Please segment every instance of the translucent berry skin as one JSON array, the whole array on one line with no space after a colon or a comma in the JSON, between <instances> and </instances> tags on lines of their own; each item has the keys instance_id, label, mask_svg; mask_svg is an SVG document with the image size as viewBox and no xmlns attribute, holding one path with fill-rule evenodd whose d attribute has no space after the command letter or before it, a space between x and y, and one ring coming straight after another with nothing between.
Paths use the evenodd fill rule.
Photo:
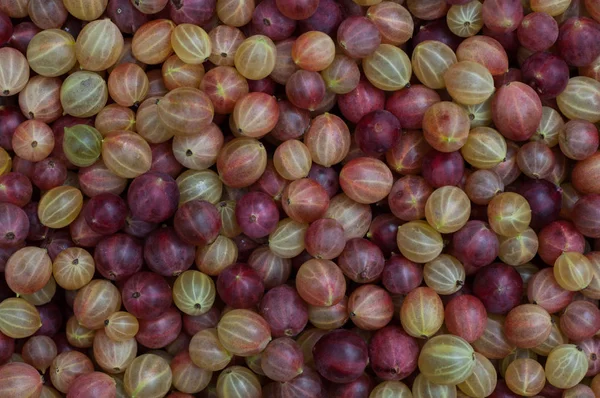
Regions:
<instances>
[{"instance_id":1,"label":"translucent berry skin","mask_svg":"<svg viewBox=\"0 0 600 398\"><path fill-rule=\"evenodd\" d=\"M486 310L483 304L477 297L467 294L453 297L446 305L445 312L445 322L446 326L451 333L463 338L470 343L474 342L484 334L487 321L487 315Z\"/></svg>"},{"instance_id":2,"label":"translucent berry skin","mask_svg":"<svg viewBox=\"0 0 600 398\"><path fill-rule=\"evenodd\" d=\"M494 123L504 137L514 141L524 141L530 139L536 131L542 117L542 103L537 93L529 86L524 83L518 82L511 82L499 88L493 98L492 103L492 114Z\"/></svg>"}]
</instances>

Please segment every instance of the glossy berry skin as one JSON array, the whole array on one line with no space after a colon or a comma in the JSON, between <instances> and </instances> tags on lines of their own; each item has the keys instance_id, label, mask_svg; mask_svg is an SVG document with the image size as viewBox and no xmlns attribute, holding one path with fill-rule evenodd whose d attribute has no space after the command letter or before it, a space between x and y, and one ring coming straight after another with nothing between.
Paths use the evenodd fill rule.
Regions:
<instances>
[{"instance_id":1,"label":"glossy berry skin","mask_svg":"<svg viewBox=\"0 0 600 398\"><path fill-rule=\"evenodd\" d=\"M306 19L298 22L299 32L304 33L310 31L320 31L331 36L335 34L339 25L343 20L341 4L334 0L320 0L317 10L313 15Z\"/></svg>"},{"instance_id":2,"label":"glossy berry skin","mask_svg":"<svg viewBox=\"0 0 600 398\"><path fill-rule=\"evenodd\" d=\"M481 268L475 277L473 284L473 292L482 302L489 313L500 314L505 314L520 303L523 292L523 281L519 273L511 266L501 263L495 263L488 266Z\"/></svg>"},{"instance_id":3,"label":"glossy berry skin","mask_svg":"<svg viewBox=\"0 0 600 398\"><path fill-rule=\"evenodd\" d=\"M570 65L580 67L588 65L600 54L600 24L591 18L583 17L572 17L565 21L560 27L557 45L558 51L561 57Z\"/></svg>"},{"instance_id":4,"label":"glossy berry skin","mask_svg":"<svg viewBox=\"0 0 600 398\"><path fill-rule=\"evenodd\" d=\"M101 240L96 247L94 253L94 258L97 271L101 273L104 278L118 281L125 279L137 272L142 268L143 262L143 250L142 245L139 240L127 234L119 233L107 237Z\"/></svg>"},{"instance_id":5,"label":"glossy berry skin","mask_svg":"<svg viewBox=\"0 0 600 398\"><path fill-rule=\"evenodd\" d=\"M378 156L384 153L395 145L400 138L401 132L401 127L400 122L396 116L390 112L385 110L376 110L362 117L355 129L355 138L358 145L362 151L368 155Z\"/></svg>"},{"instance_id":6,"label":"glossy berry skin","mask_svg":"<svg viewBox=\"0 0 600 398\"><path fill-rule=\"evenodd\" d=\"M203 200L191 200L181 205L176 211L173 224L176 232L180 238L188 244L200 246L212 243L217 237L222 224L219 212L213 204Z\"/></svg>"},{"instance_id":7,"label":"glossy berry skin","mask_svg":"<svg viewBox=\"0 0 600 398\"><path fill-rule=\"evenodd\" d=\"M0 120L2 120L2 124L0 124L0 147L1 147L7 150L12 150L12 137L17 127L27 119L25 117L17 106L12 106L8 105L0 108ZM0 15L0 21L2 18ZM10 19L6 19L10 22Z\"/></svg>"},{"instance_id":8,"label":"glossy berry skin","mask_svg":"<svg viewBox=\"0 0 600 398\"><path fill-rule=\"evenodd\" d=\"M0 202L6 202L14 204L20 207L24 206L30 202L33 192L33 187L29 178L23 174L16 172L10 172L1 176L0 177Z\"/></svg>"},{"instance_id":9,"label":"glossy berry skin","mask_svg":"<svg viewBox=\"0 0 600 398\"><path fill-rule=\"evenodd\" d=\"M388 257L398 250L396 240L398 228L402 221L391 214L388 213L377 216L372 220L370 228L367 234L368 238L380 248L386 257Z\"/></svg>"},{"instance_id":10,"label":"glossy berry skin","mask_svg":"<svg viewBox=\"0 0 600 398\"><path fill-rule=\"evenodd\" d=\"M9 249L20 247L28 236L30 229L30 222L26 211L11 203L0 203L0 219L3 221L0 224L0 248Z\"/></svg>"},{"instance_id":11,"label":"glossy berry skin","mask_svg":"<svg viewBox=\"0 0 600 398\"><path fill-rule=\"evenodd\" d=\"M244 195L238 202L236 206L235 214L237 222L244 233L251 238L262 238L274 231L279 220L279 211L275 202L270 196L262 192L251 192Z\"/></svg>"},{"instance_id":12,"label":"glossy berry skin","mask_svg":"<svg viewBox=\"0 0 600 398\"><path fill-rule=\"evenodd\" d=\"M315 345L313 349L313 356L316 368L320 375L330 381L337 383L348 383L357 379L362 375L368 363L368 348L366 343L359 335L347 330L339 329L331 332L321 338Z\"/></svg>"},{"instance_id":13,"label":"glossy berry skin","mask_svg":"<svg viewBox=\"0 0 600 398\"><path fill-rule=\"evenodd\" d=\"M418 357L420 349L416 339L408 335L401 327L393 326L388 326L375 332L369 344L369 351L370 365L377 376L385 380L402 380L416 370Z\"/></svg>"},{"instance_id":14,"label":"glossy berry skin","mask_svg":"<svg viewBox=\"0 0 600 398\"><path fill-rule=\"evenodd\" d=\"M27 240L34 241L41 241L45 239L49 233L50 228L42 224L38 216L38 202L29 202L23 209L25 212L29 222L29 231L27 235ZM8 206L8 203L4 204ZM1 244L0 242L0 246L4 246ZM70 237L68 233L66 234Z\"/></svg>"},{"instance_id":15,"label":"glossy berry skin","mask_svg":"<svg viewBox=\"0 0 600 398\"><path fill-rule=\"evenodd\" d=\"M554 221L558 219L562 204L562 189L547 180L539 179L527 179L524 183L520 185L518 191L528 202L532 210L532 218L530 224L531 228L537 230L542 228Z\"/></svg>"},{"instance_id":16,"label":"glossy berry skin","mask_svg":"<svg viewBox=\"0 0 600 398\"><path fill-rule=\"evenodd\" d=\"M195 253L195 247L192 245L180 239L173 227L162 227L149 234L145 241L144 248L144 257L146 264L152 271L164 276L176 276L190 268L194 261Z\"/></svg>"},{"instance_id":17,"label":"glossy berry skin","mask_svg":"<svg viewBox=\"0 0 600 398\"><path fill-rule=\"evenodd\" d=\"M373 378L368 373L364 373L361 377L349 383L344 383L340 384L336 383L330 383L327 389L328 397L338 397L342 398L351 397L368 397L370 392L372 391L376 384Z\"/></svg>"},{"instance_id":18,"label":"glossy berry skin","mask_svg":"<svg viewBox=\"0 0 600 398\"><path fill-rule=\"evenodd\" d=\"M275 4L275 0L266 0L259 3L256 7L253 13L251 25L255 34L259 34L267 36L276 42L290 37L296 28L296 21L286 17L280 13Z\"/></svg>"},{"instance_id":19,"label":"glossy berry skin","mask_svg":"<svg viewBox=\"0 0 600 398\"><path fill-rule=\"evenodd\" d=\"M172 294L171 289L165 278L155 273L143 271L134 274L130 278L126 280L121 289L124 308L138 319L154 319L160 316L171 306L172 300Z\"/></svg>"},{"instance_id":20,"label":"glossy berry skin","mask_svg":"<svg viewBox=\"0 0 600 398\"><path fill-rule=\"evenodd\" d=\"M244 309L251 308L258 304L263 296L264 286L261 276L249 265L242 263L237 263L227 267L219 274L216 285L219 296L225 303L231 307L238 309Z\"/></svg>"},{"instance_id":21,"label":"glossy berry skin","mask_svg":"<svg viewBox=\"0 0 600 398\"><path fill-rule=\"evenodd\" d=\"M136 8L133 1L127 2L111 0L108 3L106 10L106 14L117 26L121 32L128 34L132 34L142 25L150 19L150 15L143 13Z\"/></svg>"},{"instance_id":22,"label":"glossy berry skin","mask_svg":"<svg viewBox=\"0 0 600 398\"><path fill-rule=\"evenodd\" d=\"M33 184L43 191L46 191L58 186L63 185L67 177L67 167L62 160L52 157L48 157L45 159L36 163L33 169L32 180Z\"/></svg>"},{"instance_id":23,"label":"glossy berry skin","mask_svg":"<svg viewBox=\"0 0 600 398\"><path fill-rule=\"evenodd\" d=\"M472 267L479 268L492 263L499 253L499 241L496 235L486 223L476 220L470 220L460 230L453 234L452 242L453 250L453 255L460 260L463 264L467 264Z\"/></svg>"},{"instance_id":24,"label":"glossy berry skin","mask_svg":"<svg viewBox=\"0 0 600 398\"><path fill-rule=\"evenodd\" d=\"M260 313L270 326L273 337L281 337L285 336L292 337L297 335L306 327L308 320L308 305L303 301L294 288L288 285L282 285L270 289L264 296L261 301L259 308Z\"/></svg>"},{"instance_id":25,"label":"glossy berry skin","mask_svg":"<svg viewBox=\"0 0 600 398\"><path fill-rule=\"evenodd\" d=\"M403 256L394 254L385 262L385 266L382 275L382 282L387 291L394 295L399 294L406 295L419 286L423 280L423 267L419 264L413 262L403 257Z\"/></svg>"},{"instance_id":26,"label":"glossy berry skin","mask_svg":"<svg viewBox=\"0 0 600 398\"><path fill-rule=\"evenodd\" d=\"M337 98L337 103L341 113L348 120L353 123L358 123L362 117L373 111L380 109L384 109L385 103L385 93L381 90L375 87L365 78L361 78L360 82L356 88L347 94L339 95Z\"/></svg>"},{"instance_id":27,"label":"glossy berry skin","mask_svg":"<svg viewBox=\"0 0 600 398\"><path fill-rule=\"evenodd\" d=\"M566 62L558 56L545 52L540 52L532 55L522 64L522 75L523 81L533 88L537 92L541 99L549 99L554 98L564 91L567 86L569 78L569 68Z\"/></svg>"},{"instance_id":28,"label":"glossy berry skin","mask_svg":"<svg viewBox=\"0 0 600 398\"><path fill-rule=\"evenodd\" d=\"M440 18L420 26L420 28L415 30L415 35L412 40L413 47L416 47L420 43L427 40L437 40L449 46L455 52L462 41L462 39L451 32L445 19L446 18Z\"/></svg>"},{"instance_id":29,"label":"glossy berry skin","mask_svg":"<svg viewBox=\"0 0 600 398\"><path fill-rule=\"evenodd\" d=\"M166 8L169 12L170 19L177 24L189 23L203 26L210 21L215 12L216 0L170 0Z\"/></svg>"},{"instance_id":30,"label":"glossy berry skin","mask_svg":"<svg viewBox=\"0 0 600 398\"><path fill-rule=\"evenodd\" d=\"M0 11L0 47L7 43L10 39L13 33L13 26L11 21L9 17L5 13Z\"/></svg>"},{"instance_id":31,"label":"glossy berry skin","mask_svg":"<svg viewBox=\"0 0 600 398\"><path fill-rule=\"evenodd\" d=\"M138 343L146 347L153 349L158 349L166 346L174 341L180 333L182 329L182 321L181 312L173 306L163 312L158 318L139 320L139 330L135 337Z\"/></svg>"},{"instance_id":32,"label":"glossy berry skin","mask_svg":"<svg viewBox=\"0 0 600 398\"><path fill-rule=\"evenodd\" d=\"M127 201L133 215L137 218L143 221L155 223L159 223L164 221L173 216L177 208L179 201L179 190L177 184L173 178L167 174L160 172L150 171L134 179L128 189Z\"/></svg>"},{"instance_id":33,"label":"glossy berry skin","mask_svg":"<svg viewBox=\"0 0 600 398\"><path fill-rule=\"evenodd\" d=\"M423 177L430 186L437 188L448 185L458 185L463 177L464 171L464 161L459 151L446 153L432 150L424 156L422 166Z\"/></svg>"},{"instance_id":34,"label":"glossy berry skin","mask_svg":"<svg viewBox=\"0 0 600 398\"><path fill-rule=\"evenodd\" d=\"M87 223L93 231L105 235L109 235L115 233L124 227L127 215L127 206L125 202L120 196L110 193L102 193L91 198L85 206L83 212Z\"/></svg>"},{"instance_id":35,"label":"glossy berry skin","mask_svg":"<svg viewBox=\"0 0 600 398\"><path fill-rule=\"evenodd\" d=\"M325 190L331 199L338 192L339 188L339 175L338 171L331 167L325 167L315 163L313 163L310 170L308 177L313 180L320 184Z\"/></svg>"},{"instance_id":36,"label":"glossy berry skin","mask_svg":"<svg viewBox=\"0 0 600 398\"><path fill-rule=\"evenodd\" d=\"M454 297L446 304L445 311L445 324L449 331L453 334L461 337L471 343L475 341L481 337L485 331L487 315L485 307L477 297L467 294Z\"/></svg>"}]
</instances>

